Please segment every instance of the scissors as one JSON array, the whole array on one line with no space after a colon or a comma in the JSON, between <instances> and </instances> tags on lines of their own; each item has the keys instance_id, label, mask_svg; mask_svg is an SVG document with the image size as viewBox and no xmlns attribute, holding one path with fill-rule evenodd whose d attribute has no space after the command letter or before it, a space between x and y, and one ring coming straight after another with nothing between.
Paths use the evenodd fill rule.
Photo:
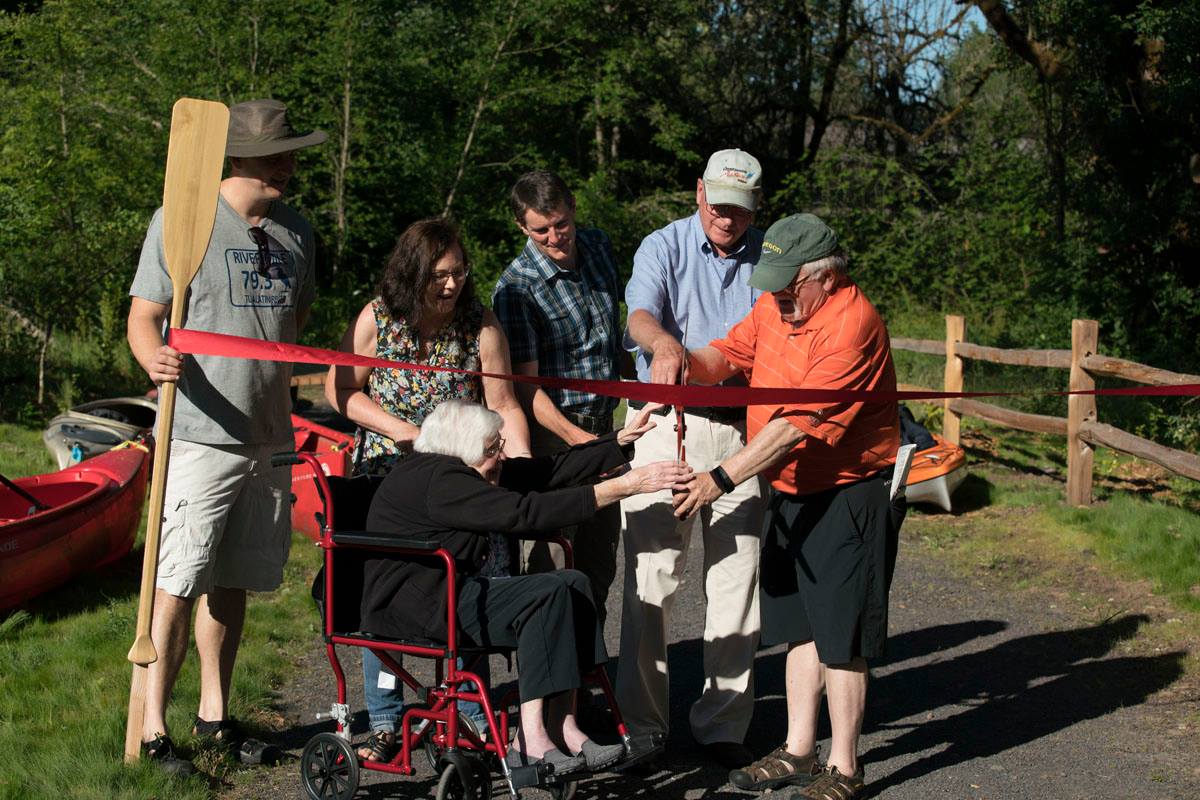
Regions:
<instances>
[{"instance_id":1,"label":"scissors","mask_svg":"<svg viewBox=\"0 0 1200 800\"><path fill-rule=\"evenodd\" d=\"M676 461L680 464L686 463L686 452L685 441L686 429L684 408L683 404L675 404L674 409L676 417L675 430L677 434ZM680 386L686 385L687 355L686 343L687 339L688 322L686 320L681 343L684 347L684 356L679 376Z\"/></svg>"}]
</instances>

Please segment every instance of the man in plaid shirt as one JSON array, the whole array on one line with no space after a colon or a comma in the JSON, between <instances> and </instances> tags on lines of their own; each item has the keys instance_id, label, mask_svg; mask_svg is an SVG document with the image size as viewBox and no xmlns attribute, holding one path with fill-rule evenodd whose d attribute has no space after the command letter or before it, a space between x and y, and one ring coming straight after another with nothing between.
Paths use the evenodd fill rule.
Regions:
<instances>
[{"instance_id":1,"label":"man in plaid shirt","mask_svg":"<svg viewBox=\"0 0 1200 800\"><path fill-rule=\"evenodd\" d=\"M528 237L524 248L500 277L493 295L493 307L507 336L516 374L588 379L618 379L617 362L620 342L618 273L608 236L601 230L575 227L575 198L559 175L540 169L521 176L510 193L510 205L518 228ZM533 455L549 455L611 431L616 399L583 392L516 385L530 418ZM591 522L563 532L574 542L576 568L589 577L601 626L606 618L605 602L615 574L621 510L615 504L597 512ZM534 572L563 567L560 551L539 543L527 546L526 571Z\"/></svg>"}]
</instances>

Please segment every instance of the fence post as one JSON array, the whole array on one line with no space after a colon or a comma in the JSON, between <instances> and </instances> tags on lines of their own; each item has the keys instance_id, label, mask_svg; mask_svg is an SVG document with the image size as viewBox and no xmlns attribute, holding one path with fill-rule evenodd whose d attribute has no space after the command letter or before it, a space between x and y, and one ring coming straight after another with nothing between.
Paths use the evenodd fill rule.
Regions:
<instances>
[{"instance_id":1,"label":"fence post","mask_svg":"<svg viewBox=\"0 0 1200 800\"><path fill-rule=\"evenodd\" d=\"M963 361L956 353L955 344L965 340L965 317L956 315L946 315L946 360L944 376L944 392L961 392L963 388ZM943 438L949 443L957 446L960 442L960 432L961 414L951 410L951 399L947 397L944 401Z\"/></svg>"},{"instance_id":2,"label":"fence post","mask_svg":"<svg viewBox=\"0 0 1200 800\"><path fill-rule=\"evenodd\" d=\"M1068 451L1066 500L1070 506L1086 506L1091 504L1092 494L1094 452L1091 445L1078 436L1082 422L1097 420L1095 395L1071 395L1068 399ZM1072 320L1072 356L1069 383L1070 391L1083 391L1095 389L1095 380L1081 365L1084 358L1096 353L1098 345L1098 322L1091 320Z\"/></svg>"}]
</instances>

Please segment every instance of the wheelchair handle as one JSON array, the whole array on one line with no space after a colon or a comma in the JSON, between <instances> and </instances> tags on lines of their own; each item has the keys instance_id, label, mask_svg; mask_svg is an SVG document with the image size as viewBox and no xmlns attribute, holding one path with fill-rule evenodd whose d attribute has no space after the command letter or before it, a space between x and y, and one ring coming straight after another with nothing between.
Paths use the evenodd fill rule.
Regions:
<instances>
[{"instance_id":1,"label":"wheelchair handle","mask_svg":"<svg viewBox=\"0 0 1200 800\"><path fill-rule=\"evenodd\" d=\"M325 473L318 459L311 452L282 452L271 455L271 465L275 467L305 465L311 470L316 491L324 513L318 512L318 521L321 526L322 532L333 525L332 514L328 499L330 495Z\"/></svg>"},{"instance_id":2,"label":"wheelchair handle","mask_svg":"<svg viewBox=\"0 0 1200 800\"><path fill-rule=\"evenodd\" d=\"M271 466L276 467L303 464L303 460L296 452L283 452L270 455Z\"/></svg>"}]
</instances>

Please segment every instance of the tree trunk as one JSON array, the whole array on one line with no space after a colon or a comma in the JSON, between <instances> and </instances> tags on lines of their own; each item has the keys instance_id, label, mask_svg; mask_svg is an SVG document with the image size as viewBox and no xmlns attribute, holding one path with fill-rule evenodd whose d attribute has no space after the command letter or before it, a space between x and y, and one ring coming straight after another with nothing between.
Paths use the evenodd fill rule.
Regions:
<instances>
[{"instance_id":1,"label":"tree trunk","mask_svg":"<svg viewBox=\"0 0 1200 800\"><path fill-rule=\"evenodd\" d=\"M39 407L44 403L45 393L45 383L46 361L48 349L51 338L53 325L51 321L47 320L42 336L42 343L39 350L37 402Z\"/></svg>"},{"instance_id":2,"label":"tree trunk","mask_svg":"<svg viewBox=\"0 0 1200 800\"><path fill-rule=\"evenodd\" d=\"M517 8L520 0L514 0L510 5L508 17L505 23L504 33L492 55L483 84L476 102L476 106L464 145L460 155L455 177L448 192L441 216L449 218L458 188L464 175L475 135L483 113L487 105L491 81L500 58L502 57L513 34Z\"/></svg>"},{"instance_id":3,"label":"tree trunk","mask_svg":"<svg viewBox=\"0 0 1200 800\"><path fill-rule=\"evenodd\" d=\"M340 129L340 143L334 169L334 203L336 232L336 240L331 268L333 274L336 275L342 263L348 235L348 229L346 207L346 187L349 162L349 144L351 133L351 73L353 61L353 11L350 11L350 21L344 34L346 45L343 79L342 111Z\"/></svg>"},{"instance_id":4,"label":"tree trunk","mask_svg":"<svg viewBox=\"0 0 1200 800\"><path fill-rule=\"evenodd\" d=\"M594 124L594 151L597 168L602 170L606 165L606 150L600 99L597 93L593 98Z\"/></svg>"}]
</instances>

